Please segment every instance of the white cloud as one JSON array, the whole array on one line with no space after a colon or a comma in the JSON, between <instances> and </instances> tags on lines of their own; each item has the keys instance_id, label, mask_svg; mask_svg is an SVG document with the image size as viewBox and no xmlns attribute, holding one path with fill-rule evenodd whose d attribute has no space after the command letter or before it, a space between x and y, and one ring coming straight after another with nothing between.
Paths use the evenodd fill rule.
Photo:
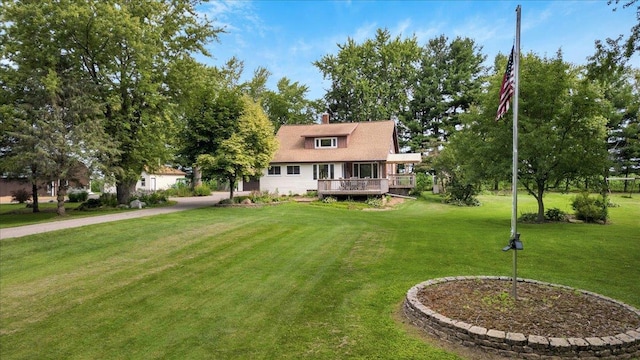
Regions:
<instances>
[{"instance_id":1,"label":"white cloud","mask_svg":"<svg viewBox=\"0 0 640 360\"><path fill-rule=\"evenodd\" d=\"M343 37L343 43L346 42L347 37L351 38L357 43L361 43L369 39L374 38L377 27L377 23L364 23L360 28L356 29L355 33Z\"/></svg>"},{"instance_id":2,"label":"white cloud","mask_svg":"<svg viewBox=\"0 0 640 360\"><path fill-rule=\"evenodd\" d=\"M288 51L291 56L300 56L308 54L313 51L314 47L312 44L305 42L306 41L302 39L298 39L294 44L289 47L289 51Z\"/></svg>"},{"instance_id":3,"label":"white cloud","mask_svg":"<svg viewBox=\"0 0 640 360\"><path fill-rule=\"evenodd\" d=\"M391 32L394 36L409 37L413 34L407 32L409 28L410 30L412 23L411 19L406 19L401 21L397 24L396 25L394 29L390 29Z\"/></svg>"},{"instance_id":4,"label":"white cloud","mask_svg":"<svg viewBox=\"0 0 640 360\"><path fill-rule=\"evenodd\" d=\"M514 36L509 33L505 34L498 31L499 28L495 25L495 20L491 19L492 23L489 23L486 18L476 16L466 21L460 26L453 29L453 33L454 37L465 37L472 38L477 43L483 43L492 39L504 37L509 38Z\"/></svg>"}]
</instances>

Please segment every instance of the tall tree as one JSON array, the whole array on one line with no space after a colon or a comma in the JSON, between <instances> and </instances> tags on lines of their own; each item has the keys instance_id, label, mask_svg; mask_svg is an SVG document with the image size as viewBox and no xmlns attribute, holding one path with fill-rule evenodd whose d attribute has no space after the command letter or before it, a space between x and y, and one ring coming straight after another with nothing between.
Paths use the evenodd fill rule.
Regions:
<instances>
[{"instance_id":1,"label":"tall tree","mask_svg":"<svg viewBox=\"0 0 640 360\"><path fill-rule=\"evenodd\" d=\"M171 72L193 70L188 60L196 52L207 53L204 46L221 31L199 16L195 8L199 1L187 0L161 1L127 1L42 0L37 2L5 2L5 7L28 15L27 9L37 15L41 27L58 38L64 39L64 43L55 43L59 51L73 55L73 59L82 67L83 73L95 86L95 95L100 101L107 133L117 143L121 153L119 157L111 159L111 167L115 175L119 203L126 203L143 169L157 167L170 156L170 148L166 146L173 129L178 89L172 81L180 77ZM33 51L43 48L36 46Z\"/></svg>"},{"instance_id":2,"label":"tall tree","mask_svg":"<svg viewBox=\"0 0 640 360\"><path fill-rule=\"evenodd\" d=\"M624 94L628 94L628 102L626 108L618 107L614 109L620 111L616 114L622 114L622 118L618 127L610 130L609 144L610 146L609 152L613 159L613 167L615 172L628 178L632 174L640 172L640 69L634 69L630 74L630 84L632 85L630 93L624 92ZM626 193L628 185L628 181L625 181L624 190Z\"/></svg>"},{"instance_id":3,"label":"tall tree","mask_svg":"<svg viewBox=\"0 0 640 360\"><path fill-rule=\"evenodd\" d=\"M615 40L607 39L606 45L598 41L595 45L596 49L595 54L589 57L586 67L586 75L590 80L598 83L604 90L605 97L611 105L611 111L606 115L609 138L608 143L608 148L612 163L605 167L604 171L607 177L611 168L615 173L628 177L631 173L640 170L640 142L640 70L631 68L627 58L623 55L624 49L619 38ZM625 181L625 191L629 183Z\"/></svg>"},{"instance_id":4,"label":"tall tree","mask_svg":"<svg viewBox=\"0 0 640 360\"><path fill-rule=\"evenodd\" d=\"M629 38L625 41L625 45L624 56L627 58L631 58L633 54L640 51L640 5L636 5L636 17L637 23L630 29L630 33ZM638 3L638 0L608 0L608 5L614 4L613 12L618 10L618 5L622 4L623 9L629 8L633 8L634 4Z\"/></svg>"},{"instance_id":5,"label":"tall tree","mask_svg":"<svg viewBox=\"0 0 640 360\"><path fill-rule=\"evenodd\" d=\"M233 199L235 185L238 179L259 175L263 169L267 167L277 148L277 141L274 135L273 127L261 106L246 95L242 95L241 99L242 109L231 134L226 138L222 139L216 150L212 153L204 153L198 157L197 163L200 167L228 180L230 191L230 199Z\"/></svg>"},{"instance_id":6,"label":"tall tree","mask_svg":"<svg viewBox=\"0 0 640 360\"><path fill-rule=\"evenodd\" d=\"M180 129L177 144L179 160L184 166L194 168L194 185L198 182L203 173L196 162L199 156L203 154L215 154L223 141L228 138L234 133L237 126L237 121L243 110L242 93L254 101L260 101L270 93L265 89L269 74L264 68L258 68L254 73L254 77L246 82L240 82L244 68L244 63L236 58L231 58L221 67L214 67L199 65L197 72L198 76L192 80L179 125ZM211 177L215 174L209 173L204 177Z\"/></svg>"},{"instance_id":7,"label":"tall tree","mask_svg":"<svg viewBox=\"0 0 640 360\"><path fill-rule=\"evenodd\" d=\"M283 125L292 124L309 124L314 122L317 114L314 110L313 102L306 99L308 88L306 85L301 85L297 82L292 83L288 78L284 77L277 82L277 92L271 91L267 91L264 97L263 106L276 131Z\"/></svg>"},{"instance_id":8,"label":"tall tree","mask_svg":"<svg viewBox=\"0 0 640 360\"><path fill-rule=\"evenodd\" d=\"M331 80L331 86L324 98L335 122L375 121L380 120L397 119L399 114L407 108L411 89L410 83L420 56L420 48L415 37L404 39L399 37L392 38L388 29L378 29L374 39L369 39L360 44L350 37L345 44L338 44L339 51L337 55L327 55L313 63L323 74L324 78Z\"/></svg>"},{"instance_id":9,"label":"tall tree","mask_svg":"<svg viewBox=\"0 0 640 360\"><path fill-rule=\"evenodd\" d=\"M243 109L241 94L238 89L219 89L203 88L197 95L195 107L190 110L186 119L180 138L183 143L181 151L186 166L194 166L199 155L204 154L215 154L221 145L222 141L228 138L234 133L237 126L237 121Z\"/></svg>"},{"instance_id":10,"label":"tall tree","mask_svg":"<svg viewBox=\"0 0 640 360\"><path fill-rule=\"evenodd\" d=\"M103 117L94 96L94 85L83 75L77 56L67 48L66 35L57 24L51 24L48 17L55 8L50 2L28 2L22 3L6 2L2 20L1 63L3 104L2 119L8 131L3 133L2 168L17 173L27 173L31 179L35 202L34 211L38 212L37 199L37 182L54 180L58 183L58 215L65 215L64 203L68 180L71 180L79 167L90 167L104 163L104 155L116 155L113 144L104 134Z\"/></svg>"},{"instance_id":11,"label":"tall tree","mask_svg":"<svg viewBox=\"0 0 640 360\"><path fill-rule=\"evenodd\" d=\"M519 182L538 202L537 221L544 221L544 195L547 190L558 187L565 181L601 175L607 159L606 142L606 120L609 104L599 86L583 76L578 69L563 61L561 52L554 58L541 58L534 54L528 54L522 57L520 64L519 141L518 152ZM495 123L495 112L502 75L500 70L487 79L490 83L489 91L483 95L481 106L463 117L463 141L457 144L457 136L451 139L451 145L456 147L459 160L464 161L466 167L473 168L476 175L493 180L495 176L506 175L510 169L512 148L511 137L512 122L507 119ZM496 69L504 69L506 60L503 56L498 56Z\"/></svg>"},{"instance_id":12,"label":"tall tree","mask_svg":"<svg viewBox=\"0 0 640 360\"><path fill-rule=\"evenodd\" d=\"M437 153L460 123L460 114L467 111L474 102L476 102L481 90L481 77L484 71L482 64L486 57L480 53L481 49L471 39L459 37L450 42L446 36L442 35L430 40L422 50L419 69L416 75L413 86L413 96L410 102L409 109L404 114L401 120L405 130L404 139L413 152L430 153Z\"/></svg>"}]
</instances>

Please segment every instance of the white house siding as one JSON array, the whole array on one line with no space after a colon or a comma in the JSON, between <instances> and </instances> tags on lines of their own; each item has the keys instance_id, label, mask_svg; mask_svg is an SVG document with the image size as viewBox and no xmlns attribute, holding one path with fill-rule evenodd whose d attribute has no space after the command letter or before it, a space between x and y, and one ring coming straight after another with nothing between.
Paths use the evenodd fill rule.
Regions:
<instances>
[{"instance_id":1,"label":"white house siding","mask_svg":"<svg viewBox=\"0 0 640 360\"><path fill-rule=\"evenodd\" d=\"M306 194L308 190L317 190L317 180L313 179L313 164L301 163L291 163L287 164L273 164L273 166L281 166L281 175L268 175L268 169L263 170L263 175L260 179L260 190L272 193L277 192L282 195L296 194L301 195ZM343 178L343 163L333 163L334 167L334 179ZM300 166L300 175L287 175L287 166ZM320 164L327 164L325 163L317 163Z\"/></svg>"},{"instance_id":2,"label":"white house siding","mask_svg":"<svg viewBox=\"0 0 640 360\"><path fill-rule=\"evenodd\" d=\"M172 187L176 183L178 179L183 179L186 177L183 175L173 175L153 174L149 174L143 171L141 177L138 181L136 185L136 190L153 191L161 190L165 190ZM144 184L142 180L142 179L144 179Z\"/></svg>"}]
</instances>

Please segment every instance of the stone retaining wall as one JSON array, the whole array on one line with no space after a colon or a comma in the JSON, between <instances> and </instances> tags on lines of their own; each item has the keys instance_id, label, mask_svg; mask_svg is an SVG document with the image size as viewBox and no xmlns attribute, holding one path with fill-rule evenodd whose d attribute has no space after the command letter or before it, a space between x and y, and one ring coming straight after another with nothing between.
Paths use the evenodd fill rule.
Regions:
<instances>
[{"instance_id":1,"label":"stone retaining wall","mask_svg":"<svg viewBox=\"0 0 640 360\"><path fill-rule=\"evenodd\" d=\"M429 333L449 342L471 347L479 346L483 350L509 358L540 359L574 358L589 359L640 359L640 328L611 336L607 336L583 338L558 338L507 332L496 329L488 329L446 317L432 310L420 302L418 298L418 292L425 287L451 281L481 279L512 281L509 277L476 276L478 277L462 276L435 279L423 282L413 287L408 291L403 307L404 314L412 323ZM565 286L518 278L518 282L525 282L574 290L589 296L593 296L606 301L612 302L640 316L640 311L628 305L610 298L591 292L575 289Z\"/></svg>"}]
</instances>

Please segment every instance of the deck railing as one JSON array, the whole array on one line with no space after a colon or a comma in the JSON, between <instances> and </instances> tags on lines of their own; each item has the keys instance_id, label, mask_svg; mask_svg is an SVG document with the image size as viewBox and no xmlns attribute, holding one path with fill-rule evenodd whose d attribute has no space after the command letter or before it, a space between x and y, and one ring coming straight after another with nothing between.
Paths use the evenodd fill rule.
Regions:
<instances>
[{"instance_id":1,"label":"deck railing","mask_svg":"<svg viewBox=\"0 0 640 360\"><path fill-rule=\"evenodd\" d=\"M415 174L388 174L389 182L389 188L414 188L416 183L416 179Z\"/></svg>"},{"instance_id":2,"label":"deck railing","mask_svg":"<svg viewBox=\"0 0 640 360\"><path fill-rule=\"evenodd\" d=\"M390 188L403 189L410 189L415 187L415 175L411 174L390 174L388 178L370 178L362 179L358 178L344 179L326 179L318 180L318 194L322 196L325 195L380 195L388 193Z\"/></svg>"},{"instance_id":3,"label":"deck railing","mask_svg":"<svg viewBox=\"0 0 640 360\"><path fill-rule=\"evenodd\" d=\"M387 193L389 190L389 179L361 179L328 179L318 180L318 195L379 195Z\"/></svg>"}]
</instances>

